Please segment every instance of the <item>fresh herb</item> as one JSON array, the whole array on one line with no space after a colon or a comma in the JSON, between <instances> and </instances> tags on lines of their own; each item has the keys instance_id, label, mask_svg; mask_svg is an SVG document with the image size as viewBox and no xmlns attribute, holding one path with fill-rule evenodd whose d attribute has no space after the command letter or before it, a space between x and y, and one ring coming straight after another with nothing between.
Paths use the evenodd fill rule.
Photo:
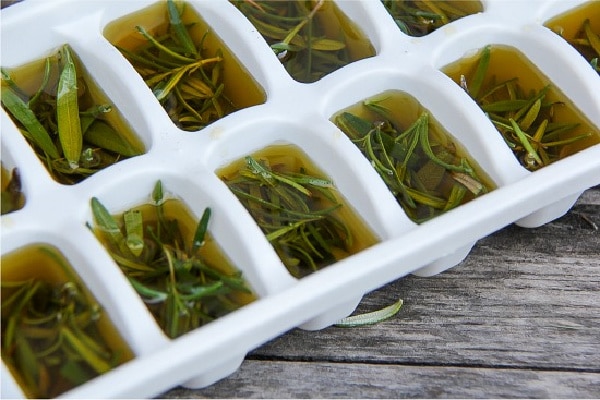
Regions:
<instances>
[{"instance_id":1,"label":"fresh herb","mask_svg":"<svg viewBox=\"0 0 600 400\"><path fill-rule=\"evenodd\" d=\"M570 44L575 47L590 64L595 71L600 75L599 57L600 59L600 34L593 31L591 24L589 19L585 19L574 38L568 41Z\"/></svg>"},{"instance_id":2,"label":"fresh herb","mask_svg":"<svg viewBox=\"0 0 600 400\"><path fill-rule=\"evenodd\" d=\"M311 83L355 60L363 57L354 56L349 48L349 39L342 27L334 26L338 22L344 26L337 11L327 17L318 15L327 15L326 10L336 6L331 2L323 0L299 1L272 1L230 0L253 24L265 39L293 79L303 83Z\"/></svg>"},{"instance_id":3,"label":"fresh herb","mask_svg":"<svg viewBox=\"0 0 600 400\"><path fill-rule=\"evenodd\" d=\"M68 48L63 51L63 69L60 75L58 85L56 101L58 136L64 156L70 168L74 170L79 168L79 161L82 155L83 137L79 112L76 69Z\"/></svg>"},{"instance_id":4,"label":"fresh herb","mask_svg":"<svg viewBox=\"0 0 600 400\"><path fill-rule=\"evenodd\" d=\"M563 14L559 15L544 23L544 26L550 29L574 47L589 64L596 73L600 74L600 67L599 63L600 53L600 2L596 1L588 1L578 7L574 8Z\"/></svg>"},{"instance_id":5,"label":"fresh herb","mask_svg":"<svg viewBox=\"0 0 600 400\"><path fill-rule=\"evenodd\" d=\"M489 73L489 68L493 54L491 46L486 46L480 51L474 72L471 76L460 75L460 85L477 103L493 123L515 155L524 167L531 171L544 167L561 158L561 149L565 146L590 137L592 132L577 135L565 136L574 131L579 125L578 123L564 122L556 122L554 116L554 108L563 106L562 102L549 100L548 93L553 88L550 84L527 93L520 85L517 77L498 82L493 74Z\"/></svg>"},{"instance_id":6,"label":"fresh herb","mask_svg":"<svg viewBox=\"0 0 600 400\"><path fill-rule=\"evenodd\" d=\"M2 182L1 201L1 215L3 215L22 208L24 204L25 200L22 190L21 183L20 174L17 168L13 168L9 180L8 178L8 183ZM4 182L5 176L5 171L2 167L2 179Z\"/></svg>"},{"instance_id":7,"label":"fresh herb","mask_svg":"<svg viewBox=\"0 0 600 400\"><path fill-rule=\"evenodd\" d=\"M379 310L367 313L354 315L343 318L333 325L337 327L360 327L369 325L373 325L388 319L396 315L400 310L403 304L403 300L400 299L394 303Z\"/></svg>"},{"instance_id":8,"label":"fresh herb","mask_svg":"<svg viewBox=\"0 0 600 400\"><path fill-rule=\"evenodd\" d=\"M392 120L391 111L384 103L388 98L365 100L359 111L364 117L352 112L344 111L335 117L334 122L352 141L368 159L407 214L412 220L420 223L439 215L489 191L490 187L480 178L468 158L457 156L455 144L442 137L433 129L429 114L424 110L410 126L402 128Z\"/></svg>"},{"instance_id":9,"label":"fresh herb","mask_svg":"<svg viewBox=\"0 0 600 400\"><path fill-rule=\"evenodd\" d=\"M59 53L46 59L42 83L36 92L29 97L22 88L16 85L8 71L2 70L2 89L1 93L2 105L10 114L14 122L58 183L74 184L126 157L139 155L143 152L128 141L110 125L104 121L104 114L111 112L112 106L105 104L91 104L86 84L79 74L69 46L64 45Z\"/></svg>"},{"instance_id":10,"label":"fresh herb","mask_svg":"<svg viewBox=\"0 0 600 400\"><path fill-rule=\"evenodd\" d=\"M307 170L303 167L291 167L281 163L270 163L268 158L256 159L247 155L245 166L231 176L221 177L250 213L276 251L291 274L298 279L336 261L340 252L347 252L352 245L353 237L347 226L335 216L334 212L342 207L333 190L332 182Z\"/></svg>"},{"instance_id":11,"label":"fresh herb","mask_svg":"<svg viewBox=\"0 0 600 400\"><path fill-rule=\"evenodd\" d=\"M123 354L111 349L100 332L98 321L102 313L100 306L88 298L79 284L72 280L64 282L53 282L37 278L21 280L2 280L2 358L17 372L28 395L34 398L51 398L108 371L124 361Z\"/></svg>"},{"instance_id":12,"label":"fresh herb","mask_svg":"<svg viewBox=\"0 0 600 400\"><path fill-rule=\"evenodd\" d=\"M208 224L212 209L206 208L191 238L186 237L183 228L185 222L168 216L162 183L158 180L152 193L153 203L145 207L131 209L114 218L97 198L92 198L91 203L95 224L95 231L112 257L122 270L133 287L144 301L159 325L170 338L175 338L239 308L251 293L239 271L235 271L223 260L209 259L203 252L208 236Z\"/></svg>"},{"instance_id":13,"label":"fresh herb","mask_svg":"<svg viewBox=\"0 0 600 400\"><path fill-rule=\"evenodd\" d=\"M451 22L471 14L482 11L481 5L479 1L450 1L428 0L381 0L388 13L392 16L396 24L402 32L408 35L416 37L424 36Z\"/></svg>"},{"instance_id":14,"label":"fresh herb","mask_svg":"<svg viewBox=\"0 0 600 400\"><path fill-rule=\"evenodd\" d=\"M188 4L167 0L168 25L164 34L157 32L149 32L142 26L136 26L136 30L146 41L146 45L138 49L118 48L144 80L173 122L180 128L187 131L197 131L238 109L224 92L223 69L224 57L221 49L217 49L214 53L209 55L204 43L210 32L206 31L199 43L195 44L190 31L194 24L184 24L182 19L183 9Z\"/></svg>"}]
</instances>

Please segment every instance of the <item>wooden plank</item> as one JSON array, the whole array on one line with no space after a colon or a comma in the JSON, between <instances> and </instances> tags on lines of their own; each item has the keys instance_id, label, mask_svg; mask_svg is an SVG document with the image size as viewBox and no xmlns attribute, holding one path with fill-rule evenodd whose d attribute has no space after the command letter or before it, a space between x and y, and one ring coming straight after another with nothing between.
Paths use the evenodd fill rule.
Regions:
<instances>
[{"instance_id":1,"label":"wooden plank","mask_svg":"<svg viewBox=\"0 0 600 400\"><path fill-rule=\"evenodd\" d=\"M287 362L270 362L248 361L228 379L201 391L179 388L167 393L174 398L448 398L522 398L526 392L528 398L597 398L600 394L600 374L504 369L467 368L455 367L410 367L394 365Z\"/></svg>"},{"instance_id":2,"label":"wooden plank","mask_svg":"<svg viewBox=\"0 0 600 400\"><path fill-rule=\"evenodd\" d=\"M408 278L366 298L362 306L368 311L393 302L398 295L406 301L403 311L394 320L375 326L356 329L329 328L320 332L306 332L295 330L252 353L256 357L263 359L314 360L381 361L408 364L537 367L558 369L595 370L600 369L600 299L598 277L600 263L596 260L594 266L579 265L575 273L548 280L530 273L531 265L524 260L515 260L514 265L501 277L502 283L492 288L488 280L499 280L491 272L487 278L457 277L453 272L424 283L421 278ZM476 265L477 273L485 274L485 270Z\"/></svg>"},{"instance_id":3,"label":"wooden plank","mask_svg":"<svg viewBox=\"0 0 600 400\"><path fill-rule=\"evenodd\" d=\"M531 366L549 368L596 369L600 366L600 234L578 215L583 212L600 221L600 206L590 207L582 201L566 216L541 228L528 229L511 226L481 240L462 264L432 278L407 277L365 297L358 311L374 310L392 302L398 297L405 299L403 310L394 320L371 327L352 329L329 328L319 332L306 332L295 330L252 353L255 357L301 360L308 359L366 361L383 360L387 362L441 365Z\"/></svg>"},{"instance_id":4,"label":"wooden plank","mask_svg":"<svg viewBox=\"0 0 600 400\"><path fill-rule=\"evenodd\" d=\"M586 192L568 214L540 228L528 229L510 226L479 241L470 254L461 264L435 277L425 278L410 276L391 283L365 297L356 312L365 312L380 308L402 297L406 304L395 318L373 326L352 329L331 327L317 332L293 330L250 353L238 373L211 387L196 391L177 389L165 393L163 397L520 397L599 397L600 376L600 233L593 225L600 225L600 186Z\"/></svg>"}]
</instances>

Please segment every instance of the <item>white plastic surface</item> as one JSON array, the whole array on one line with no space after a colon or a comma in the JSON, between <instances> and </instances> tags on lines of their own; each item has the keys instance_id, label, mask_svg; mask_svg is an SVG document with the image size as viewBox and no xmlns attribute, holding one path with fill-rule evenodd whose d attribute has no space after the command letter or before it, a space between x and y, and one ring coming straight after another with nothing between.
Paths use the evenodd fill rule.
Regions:
<instances>
[{"instance_id":1,"label":"white plastic surface","mask_svg":"<svg viewBox=\"0 0 600 400\"><path fill-rule=\"evenodd\" d=\"M156 1L27 0L2 11L1 67L15 67L43 58L67 42L99 85L149 149L145 155L122 161L76 185L66 187L53 181L5 112L1 111L2 162L20 169L27 202L23 209L1 217L2 255L32 242L52 243L64 253L135 352L137 358L62 395L67 398L150 397L182 383L192 387L204 387L234 372L248 351L292 328L321 329L350 314L365 293L408 274L431 276L460 263L479 239L513 222L535 228L566 213L583 190L600 183L600 144L532 173L523 169L483 113L439 68L489 44L507 44L519 48L596 126L600 128L600 78L568 44L543 26L545 21L584 2L574 0L509 2L501 0L482 1L485 11L449 24L422 39L402 35L378 0L337 1L340 8L361 28L376 49L377 56L352 63L312 84L293 82L253 26L225 0L187 1L227 45L267 94L267 103L238 111L196 133L180 131L174 126L136 72L102 34L108 23L152 4ZM156 179L161 179L170 194L181 199L197 217L207 205L213 209L211 233L259 296L258 301L173 341L165 337L124 277L85 224L93 219L88 201L95 195L114 213L147 201ZM215 175L213 171L268 144L295 143L334 181L338 189L381 239L381 243L300 280L292 278L248 213ZM416 98L470 153L498 186L496 190L418 226L409 220L361 152L329 120L335 112L389 89L404 90ZM2 398L24 396L2 365Z\"/></svg>"}]
</instances>

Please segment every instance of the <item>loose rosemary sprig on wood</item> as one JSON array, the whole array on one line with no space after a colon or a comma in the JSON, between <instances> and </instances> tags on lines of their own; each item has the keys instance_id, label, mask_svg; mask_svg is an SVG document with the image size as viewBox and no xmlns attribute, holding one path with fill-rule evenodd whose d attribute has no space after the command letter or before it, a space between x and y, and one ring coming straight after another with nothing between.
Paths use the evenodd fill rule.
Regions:
<instances>
[{"instance_id":1,"label":"loose rosemary sprig on wood","mask_svg":"<svg viewBox=\"0 0 600 400\"><path fill-rule=\"evenodd\" d=\"M185 222L167 216L164 209L165 200L162 183L158 180L152 194L153 202L151 206L154 212L152 217L144 218L140 208L131 209L117 217L113 217L97 198L92 198L91 204L95 222L95 231L102 241L110 254L125 274L133 287L142 298L160 326L170 338L175 338L239 308L242 304L236 296L251 293L239 271L229 272L227 266L214 264L219 261L208 259L201 252L206 241L211 209L206 208L192 238L185 238L181 226Z\"/></svg>"},{"instance_id":2,"label":"loose rosemary sprig on wood","mask_svg":"<svg viewBox=\"0 0 600 400\"><path fill-rule=\"evenodd\" d=\"M13 366L23 381L27 394L35 398L54 398L66 390L78 386L95 377L108 371L124 361L122 355L112 350L100 333L97 322L101 314L101 309L99 305L87 299L81 287L73 281L57 284L41 279L34 278L21 281L2 281L2 354L3 360Z\"/></svg>"},{"instance_id":3,"label":"loose rosemary sprig on wood","mask_svg":"<svg viewBox=\"0 0 600 400\"><path fill-rule=\"evenodd\" d=\"M362 106L374 113L375 117L367 119L348 112L343 112L335 117L335 123L355 144L368 159L407 214L414 221L420 223L439 215L489 191L490 187L484 183L466 158L457 157L454 143L444 143L431 132L429 114L425 112L406 129L399 128L389 118L390 110L382 106L375 100L366 100Z\"/></svg>"},{"instance_id":4,"label":"loose rosemary sprig on wood","mask_svg":"<svg viewBox=\"0 0 600 400\"><path fill-rule=\"evenodd\" d=\"M410 36L418 37L424 36L449 23L470 14L481 11L481 7L477 1L448 1L426 0L381 0L384 6L402 32ZM475 3L479 7L474 7Z\"/></svg>"},{"instance_id":5,"label":"loose rosemary sprig on wood","mask_svg":"<svg viewBox=\"0 0 600 400\"><path fill-rule=\"evenodd\" d=\"M360 327L377 324L393 317L399 312L404 303L401 298L394 303L376 311L360 314L352 315L341 319L333 325L337 327L348 328Z\"/></svg>"},{"instance_id":6,"label":"loose rosemary sprig on wood","mask_svg":"<svg viewBox=\"0 0 600 400\"><path fill-rule=\"evenodd\" d=\"M58 56L47 57L41 86L33 95L28 96L12 79L8 71L2 70L2 89L1 93L2 105L9 113L23 135L46 166L52 176L60 183L69 184L77 183L98 171L112 165L120 159L142 154L142 150L129 143L125 138L103 119L103 114L111 112L111 106L104 104L83 104L87 87L79 73L69 47L65 45L61 49Z\"/></svg>"},{"instance_id":7,"label":"loose rosemary sprig on wood","mask_svg":"<svg viewBox=\"0 0 600 400\"><path fill-rule=\"evenodd\" d=\"M143 26L136 26L137 32L146 39L147 44L139 49L127 49L119 46L120 51L130 62L143 79L168 114L171 120L180 128L187 131L197 131L238 109L224 93L223 70L224 60L222 50L218 49L214 54L208 55L204 45L208 32L204 34L201 41L196 45L189 31L191 25L185 25L182 20L182 10L187 4L167 0L168 26L165 34L148 32Z\"/></svg>"},{"instance_id":8,"label":"loose rosemary sprig on wood","mask_svg":"<svg viewBox=\"0 0 600 400\"><path fill-rule=\"evenodd\" d=\"M493 123L522 165L530 171L534 171L560 159L562 147L584 139L592 135L592 131L569 137L569 133L578 127L579 123L554 122L554 108L562 106L561 102L548 100L547 96L552 86L549 84L538 90L533 90L529 93L525 93L519 82L518 77L499 82L488 71L492 55L491 46L486 46L481 51L473 74L469 78L461 74L460 85L477 103Z\"/></svg>"},{"instance_id":9,"label":"loose rosemary sprig on wood","mask_svg":"<svg viewBox=\"0 0 600 400\"><path fill-rule=\"evenodd\" d=\"M347 226L332 213L341 206L332 190L332 182L303 169L295 170L291 169L282 164L272 165L265 159L256 159L250 156L245 158L246 166L233 177L222 178L231 190L250 213L275 249L290 273L297 278L303 277L336 261L340 253L346 252L352 244L353 237Z\"/></svg>"},{"instance_id":10,"label":"loose rosemary sprig on wood","mask_svg":"<svg viewBox=\"0 0 600 400\"><path fill-rule=\"evenodd\" d=\"M351 62L344 36L341 32L335 36L327 33L322 21L317 20L316 15L325 5L325 0L295 1L229 0L250 20L265 39L294 80L304 83L311 83ZM329 20L325 22L332 25L335 20Z\"/></svg>"}]
</instances>

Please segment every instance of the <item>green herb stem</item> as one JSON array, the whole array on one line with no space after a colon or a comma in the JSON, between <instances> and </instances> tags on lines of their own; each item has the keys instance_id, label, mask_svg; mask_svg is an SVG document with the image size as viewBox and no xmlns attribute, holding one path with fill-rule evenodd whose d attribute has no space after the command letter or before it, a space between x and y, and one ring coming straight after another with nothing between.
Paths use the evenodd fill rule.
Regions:
<instances>
[{"instance_id":1,"label":"green herb stem","mask_svg":"<svg viewBox=\"0 0 600 400\"><path fill-rule=\"evenodd\" d=\"M128 210L119 216L112 216L96 198L92 198L92 211L94 216L95 230L112 257L126 275L134 289L144 301L160 326L170 338L175 338L234 310L245 304L246 300L240 300L240 294L252 295L240 273L234 271L225 273L230 267L225 258L209 258L203 251L209 241L208 229L212 213L210 208L206 208L191 237L184 237L183 227L187 221L168 216L167 201L162 181L157 181L152 192L152 204ZM145 207L151 210L146 213L141 210Z\"/></svg>"}]
</instances>

